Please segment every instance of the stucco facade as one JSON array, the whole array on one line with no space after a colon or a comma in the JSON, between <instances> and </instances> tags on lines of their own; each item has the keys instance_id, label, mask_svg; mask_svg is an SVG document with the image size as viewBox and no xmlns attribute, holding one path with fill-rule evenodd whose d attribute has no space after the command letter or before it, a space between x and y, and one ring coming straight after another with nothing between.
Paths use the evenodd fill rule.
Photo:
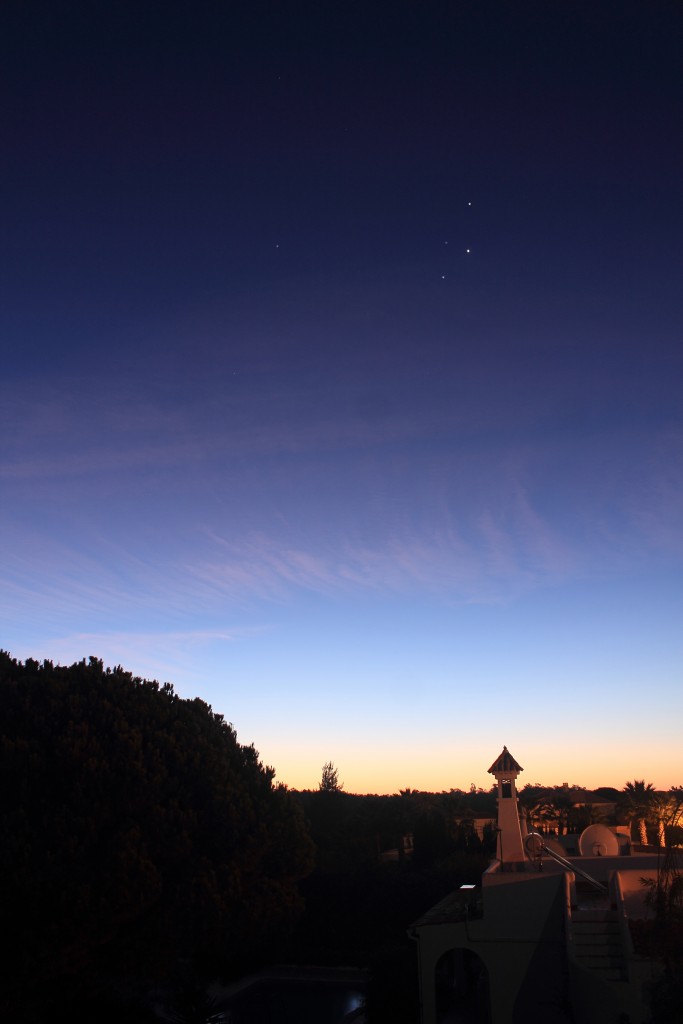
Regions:
<instances>
[{"instance_id":1,"label":"stucco facade","mask_svg":"<svg viewBox=\"0 0 683 1024\"><path fill-rule=\"evenodd\" d=\"M617 856L566 857L563 864L539 851L537 839L525 835L519 817L514 784L519 766L505 749L491 769L499 781L498 825L500 854L483 875L481 890L464 889L455 892L416 921L410 933L418 941L422 1024L470 1021L510 1024L539 1020L550 1024L646 1024L646 986L658 970L656 964L634 952L629 922L649 914L642 878L657 876L658 853L631 854L630 848L621 848ZM502 786L509 778L512 791Z\"/></svg>"}]
</instances>

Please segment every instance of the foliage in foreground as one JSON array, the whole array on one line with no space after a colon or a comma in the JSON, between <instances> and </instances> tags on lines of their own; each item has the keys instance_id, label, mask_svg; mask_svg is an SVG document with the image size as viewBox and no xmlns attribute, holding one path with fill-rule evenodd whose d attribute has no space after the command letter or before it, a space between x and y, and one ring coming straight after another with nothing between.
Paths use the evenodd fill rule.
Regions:
<instances>
[{"instance_id":1,"label":"foliage in foreground","mask_svg":"<svg viewBox=\"0 0 683 1024\"><path fill-rule=\"evenodd\" d=\"M300 809L286 790L273 784L273 772L261 764L253 747L240 745L231 726L201 700L181 700L170 686L144 681L118 668L111 671L94 658L65 668L28 660L23 665L2 652L0 656L0 775L3 785L0 807L0 878L4 932L12 941L4 963L6 978L0 997L2 1019L31 1020L52 1005L66 1006L76 992L81 999L107 993L120 997L161 979L181 960L226 974L250 964L267 942L271 948L290 931L300 911L297 881L312 868L312 849Z\"/></svg>"},{"instance_id":2,"label":"foliage in foreground","mask_svg":"<svg viewBox=\"0 0 683 1024\"><path fill-rule=\"evenodd\" d=\"M680 1024L683 999L683 876L680 872L677 852L670 845L664 851L655 879L645 878L641 880L648 890L646 900L653 913L652 918L630 922L636 951L659 962L661 969L653 978L648 987L650 1010L650 1024Z\"/></svg>"}]
</instances>

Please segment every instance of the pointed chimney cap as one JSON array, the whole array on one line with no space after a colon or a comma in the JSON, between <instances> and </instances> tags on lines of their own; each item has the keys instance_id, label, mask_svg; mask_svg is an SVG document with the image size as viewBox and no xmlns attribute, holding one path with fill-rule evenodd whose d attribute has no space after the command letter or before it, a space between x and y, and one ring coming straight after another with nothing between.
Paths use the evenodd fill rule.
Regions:
<instances>
[{"instance_id":1,"label":"pointed chimney cap","mask_svg":"<svg viewBox=\"0 0 683 1024\"><path fill-rule=\"evenodd\" d=\"M524 770L516 761L505 746L501 753L488 770L488 773L493 774L508 772L520 772Z\"/></svg>"}]
</instances>

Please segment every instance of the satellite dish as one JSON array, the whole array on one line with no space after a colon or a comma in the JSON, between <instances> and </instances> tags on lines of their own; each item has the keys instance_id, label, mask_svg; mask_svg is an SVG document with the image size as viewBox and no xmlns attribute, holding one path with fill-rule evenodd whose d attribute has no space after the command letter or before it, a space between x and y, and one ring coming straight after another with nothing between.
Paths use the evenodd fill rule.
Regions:
<instances>
[{"instance_id":1,"label":"satellite dish","mask_svg":"<svg viewBox=\"0 0 683 1024\"><path fill-rule=\"evenodd\" d=\"M524 843L527 851L533 858L544 852L548 852L566 856L566 852L560 843L554 838L547 836L542 836L537 833L530 833L525 838Z\"/></svg>"},{"instance_id":2,"label":"satellite dish","mask_svg":"<svg viewBox=\"0 0 683 1024\"><path fill-rule=\"evenodd\" d=\"M543 838L538 833L529 833L524 840L524 844L528 853L533 857L537 857L541 852L544 846Z\"/></svg>"},{"instance_id":3,"label":"satellite dish","mask_svg":"<svg viewBox=\"0 0 683 1024\"><path fill-rule=\"evenodd\" d=\"M582 856L615 856L619 854L619 843L615 834L606 826L602 824L594 824L589 826L584 830L579 838L579 851Z\"/></svg>"}]
</instances>

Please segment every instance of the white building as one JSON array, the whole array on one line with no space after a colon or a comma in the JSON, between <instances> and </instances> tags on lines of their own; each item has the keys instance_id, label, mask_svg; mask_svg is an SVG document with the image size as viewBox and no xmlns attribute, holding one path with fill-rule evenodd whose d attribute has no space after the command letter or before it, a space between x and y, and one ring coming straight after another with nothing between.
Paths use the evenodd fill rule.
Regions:
<instances>
[{"instance_id":1,"label":"white building","mask_svg":"<svg viewBox=\"0 0 683 1024\"><path fill-rule=\"evenodd\" d=\"M418 941L422 1024L454 1024L465 1021L504 1024L539 1021L549 1024L646 1024L646 985L658 972L658 964L634 951L630 921L652 916L642 878L656 879L661 851L632 853L606 825L591 825L580 837L581 855L568 857L558 844L528 833L518 809L516 780L522 769L505 747L489 770L498 782L498 853L483 876L481 889L464 888L456 891L416 921L410 933Z\"/></svg>"}]
</instances>

